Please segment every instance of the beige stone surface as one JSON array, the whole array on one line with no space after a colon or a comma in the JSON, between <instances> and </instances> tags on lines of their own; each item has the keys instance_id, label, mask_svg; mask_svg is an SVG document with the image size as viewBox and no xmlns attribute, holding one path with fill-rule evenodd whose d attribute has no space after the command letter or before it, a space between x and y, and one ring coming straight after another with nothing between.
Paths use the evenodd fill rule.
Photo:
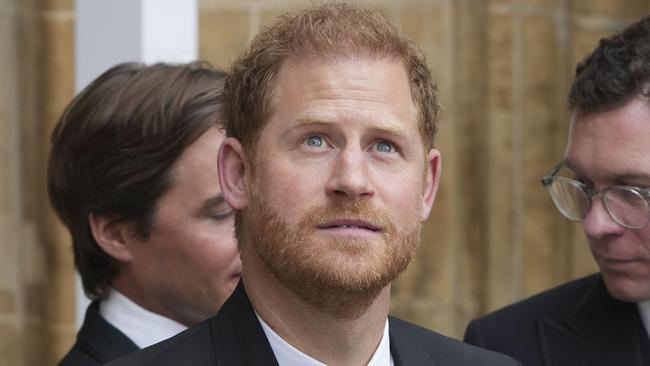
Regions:
<instances>
[{"instance_id":1,"label":"beige stone surface","mask_svg":"<svg viewBox=\"0 0 650 366\"><path fill-rule=\"evenodd\" d=\"M15 15L17 5L15 1L16 0L0 0L0 17L4 14L8 14Z\"/></svg>"},{"instance_id":2,"label":"beige stone surface","mask_svg":"<svg viewBox=\"0 0 650 366\"><path fill-rule=\"evenodd\" d=\"M74 272L66 265L56 269L53 275L50 275L50 282L45 291L55 301L49 302L45 312L46 325L45 332L55 341L50 344L49 349L51 360L60 359L70 347L74 343L76 331L76 327L74 323L75 296L74 295Z\"/></svg>"},{"instance_id":3,"label":"beige stone surface","mask_svg":"<svg viewBox=\"0 0 650 366\"><path fill-rule=\"evenodd\" d=\"M515 37L512 33L514 19L512 14L490 13L488 15L488 67L487 72L488 84L486 92L488 104L484 122L489 126L486 136L488 147L487 157L489 168L486 175L487 197L487 255L483 258L486 267L482 278L485 294L481 300L483 307L479 313L491 310L513 300L520 286L521 273L519 270L520 252L518 247L521 243L518 235L516 189L513 185L517 184L516 167L514 160L515 137L513 129L515 93L519 92L516 86L514 58Z\"/></svg>"},{"instance_id":4,"label":"beige stone surface","mask_svg":"<svg viewBox=\"0 0 650 366\"><path fill-rule=\"evenodd\" d=\"M41 10L46 11L53 11L70 10L74 9L74 0L41 0Z\"/></svg>"},{"instance_id":5,"label":"beige stone surface","mask_svg":"<svg viewBox=\"0 0 650 366\"><path fill-rule=\"evenodd\" d=\"M8 12L0 12L0 50L5 57L0 57L0 170L6 174L0 174L0 215L7 214L14 208L15 202L12 197L12 191L15 185L15 178L11 173L15 174L17 163L15 138L17 125L16 112L17 103L16 96L15 76L12 72L15 65L16 52L15 33L15 13Z\"/></svg>"},{"instance_id":6,"label":"beige stone surface","mask_svg":"<svg viewBox=\"0 0 650 366\"><path fill-rule=\"evenodd\" d=\"M251 7L255 16L254 15L252 26L253 34L256 33L260 26L268 25L273 23L279 15L290 12L296 12L304 9L308 7L313 3L318 4L326 1L317 1L313 2L309 1L274 1L265 3L263 5ZM395 10L408 6L408 3L398 2L393 3L385 1L349 1L350 3L359 4L365 7L383 12L385 14L394 16Z\"/></svg>"},{"instance_id":7,"label":"beige stone surface","mask_svg":"<svg viewBox=\"0 0 650 366\"><path fill-rule=\"evenodd\" d=\"M571 35L572 46L571 53L572 64L574 65L583 60L583 58L593 51L600 39L608 36L624 27L624 24L618 25L614 28L610 27L588 27L581 24L574 17L573 27L574 29ZM571 77L573 77L575 68L571 68Z\"/></svg>"},{"instance_id":8,"label":"beige stone surface","mask_svg":"<svg viewBox=\"0 0 650 366\"><path fill-rule=\"evenodd\" d=\"M44 117L41 141L49 141L50 132L65 107L74 95L73 77L74 73L73 65L74 53L74 24L73 19L45 18L41 24L43 31L43 46L41 64L43 74L42 87L42 95L45 100L42 118Z\"/></svg>"},{"instance_id":9,"label":"beige stone surface","mask_svg":"<svg viewBox=\"0 0 650 366\"><path fill-rule=\"evenodd\" d=\"M4 315L13 314L16 310L16 301L15 290L11 288L0 287L0 315Z\"/></svg>"},{"instance_id":10,"label":"beige stone surface","mask_svg":"<svg viewBox=\"0 0 650 366\"><path fill-rule=\"evenodd\" d=\"M403 31L417 43L423 51L433 74L439 86L441 102L443 106L448 106L451 102L449 95L453 87L454 75L450 70L453 66L454 33L452 29L454 12L453 2L448 1L437 1L423 4L419 6L403 6L396 11L393 17ZM438 139L439 143L445 144L444 139Z\"/></svg>"},{"instance_id":11,"label":"beige stone surface","mask_svg":"<svg viewBox=\"0 0 650 366\"><path fill-rule=\"evenodd\" d=\"M249 27L251 12L244 10L227 10L207 8L201 8L199 20L199 57L208 61L215 66L223 69L228 68L234 59L244 48L249 40Z\"/></svg>"},{"instance_id":12,"label":"beige stone surface","mask_svg":"<svg viewBox=\"0 0 650 366\"><path fill-rule=\"evenodd\" d=\"M561 159L561 151L556 151L555 146L548 143L557 124L558 110L563 107L557 103L556 95L563 92L559 87L560 78L556 77L558 67L564 58L559 52L561 46L557 37L560 31L552 18L540 15L530 15L525 17L522 44L524 92L520 126L523 137L520 146L522 175L521 180L523 198L522 202L524 219L523 224L523 295L529 295L547 288L566 277L564 262L567 258L564 240L554 237L556 224L553 213L554 208L547 194L540 184L540 178ZM538 276L544 272L547 276Z\"/></svg>"},{"instance_id":13,"label":"beige stone surface","mask_svg":"<svg viewBox=\"0 0 650 366\"><path fill-rule=\"evenodd\" d=\"M447 244L456 251L451 268L455 290L453 299L455 320L453 335L461 336L459 331L466 324L469 315L479 311L485 288L482 279L486 268L484 259L488 251L486 212L487 214L488 188L485 179L489 171L487 158L488 140L484 137L488 134L489 125L485 119L485 112L487 104L488 72L488 35L485 31L487 23L487 2L467 1L454 3L454 13L447 32L452 32L454 46L452 63L445 66L454 77L452 98L449 105L454 111L451 119L446 121L454 131L454 146L447 155L456 156L450 163L454 164L453 176L455 193L452 204L456 209L458 214L453 236L455 240Z\"/></svg>"},{"instance_id":14,"label":"beige stone surface","mask_svg":"<svg viewBox=\"0 0 650 366\"><path fill-rule=\"evenodd\" d=\"M19 201L22 219L30 221L37 221L39 216L45 211L48 204L40 198L35 189L42 181L39 177L42 172L42 162L43 158L40 152L43 144L37 136L41 136L40 118L37 117L40 104L36 97L40 92L40 86L36 80L40 80L40 70L37 66L41 59L40 50L40 40L38 16L36 12L37 0L25 0L20 2L16 16L16 63L12 72L16 80L15 86L17 103L16 116L18 123L16 143L20 148L20 153L18 173L12 175L19 181L20 193L15 195Z\"/></svg>"},{"instance_id":15,"label":"beige stone surface","mask_svg":"<svg viewBox=\"0 0 650 366\"><path fill-rule=\"evenodd\" d=\"M619 0L615 1L607 0L571 0L571 5L573 13L580 15L584 15L597 16L611 19L622 18L636 18L648 14L649 6L647 1L641 0Z\"/></svg>"},{"instance_id":16,"label":"beige stone surface","mask_svg":"<svg viewBox=\"0 0 650 366\"><path fill-rule=\"evenodd\" d=\"M14 325L4 322L0 322L0 365L26 365L23 361L23 343L24 337L20 336L21 331L18 331Z\"/></svg>"},{"instance_id":17,"label":"beige stone surface","mask_svg":"<svg viewBox=\"0 0 650 366\"><path fill-rule=\"evenodd\" d=\"M409 320L448 333L456 333L458 318L454 306L458 305L457 297L462 290L462 279L457 276L456 257L462 254L463 245L459 243L460 238L456 229L461 218L457 205L457 166L453 161L457 155L450 153L456 146L451 138L456 132L454 125L449 123L452 114L457 112L451 96L456 75L449 71L456 51L451 30L454 9L451 2L434 2L417 6L404 6L394 11L393 16L407 34L413 38L422 48L438 84L441 100L444 110L436 143L436 147L441 151L443 171L441 186L431 216L424 226L421 247L416 259L396 283L393 292L393 314Z\"/></svg>"},{"instance_id":18,"label":"beige stone surface","mask_svg":"<svg viewBox=\"0 0 650 366\"><path fill-rule=\"evenodd\" d=\"M567 236L570 238L568 243L571 261L569 268L570 268L570 278L577 278L596 272L598 268L592 256L585 236L581 226L576 223L571 223L567 230Z\"/></svg>"},{"instance_id":19,"label":"beige stone surface","mask_svg":"<svg viewBox=\"0 0 650 366\"><path fill-rule=\"evenodd\" d=\"M60 339L54 338L44 328L41 322L34 319L32 319L24 325L22 344L23 360L23 365L54 365L59 359L53 358L51 350L53 345L61 341Z\"/></svg>"},{"instance_id":20,"label":"beige stone surface","mask_svg":"<svg viewBox=\"0 0 650 366\"><path fill-rule=\"evenodd\" d=\"M515 1L509 1L512 3L521 6L535 9L543 9L554 10L563 6L567 2L564 0L519 0Z\"/></svg>"},{"instance_id":21,"label":"beige stone surface","mask_svg":"<svg viewBox=\"0 0 650 366\"><path fill-rule=\"evenodd\" d=\"M31 288L30 305L36 308L45 321L46 327L43 331L53 339L48 344L46 357L53 361L59 358L74 340L74 268L72 264L72 255L68 237L52 210L46 210L40 220L42 237L39 246L44 253L43 259L47 266L47 286L43 286L40 282L35 282ZM50 132L65 107L73 95L73 64L69 61L73 59L73 44L74 20L63 17L46 17L41 25L45 36L43 40L43 51L48 57L42 60L39 66L43 69L43 107L40 111L41 126L39 139L42 141L40 175L43 182L45 178L46 159L49 149L49 138ZM45 185L41 184L34 188L43 202L47 202ZM38 309L39 292L50 300L46 308Z\"/></svg>"},{"instance_id":22,"label":"beige stone surface","mask_svg":"<svg viewBox=\"0 0 650 366\"><path fill-rule=\"evenodd\" d=\"M257 32L261 26L269 25L275 22L276 18L280 15L287 12L293 12L298 11L306 7L305 5L292 6L291 4L283 3L276 3L272 5L274 6L266 7L253 8L253 17L251 20L251 36Z\"/></svg>"}]
</instances>

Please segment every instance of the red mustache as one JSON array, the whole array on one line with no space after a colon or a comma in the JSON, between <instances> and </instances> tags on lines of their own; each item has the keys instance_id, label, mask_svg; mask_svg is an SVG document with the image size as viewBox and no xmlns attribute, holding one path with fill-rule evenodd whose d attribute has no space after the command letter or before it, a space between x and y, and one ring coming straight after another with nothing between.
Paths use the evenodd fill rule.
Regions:
<instances>
[{"instance_id":1,"label":"red mustache","mask_svg":"<svg viewBox=\"0 0 650 366\"><path fill-rule=\"evenodd\" d=\"M369 201L356 201L352 202L335 203L327 207L318 207L311 210L306 213L301 221L300 226L306 228L325 228L337 226L355 226L374 231L389 232L394 230L394 226L388 216L376 208Z\"/></svg>"}]
</instances>

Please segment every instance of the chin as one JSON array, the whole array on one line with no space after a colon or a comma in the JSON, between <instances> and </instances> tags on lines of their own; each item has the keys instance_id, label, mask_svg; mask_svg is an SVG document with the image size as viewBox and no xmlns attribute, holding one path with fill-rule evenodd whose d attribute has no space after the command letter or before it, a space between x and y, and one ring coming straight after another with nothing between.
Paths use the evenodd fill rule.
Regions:
<instances>
[{"instance_id":1,"label":"chin","mask_svg":"<svg viewBox=\"0 0 650 366\"><path fill-rule=\"evenodd\" d=\"M607 289L611 296L621 301L637 303L650 300L650 281L633 280L631 279L608 275L603 274L603 275Z\"/></svg>"}]
</instances>

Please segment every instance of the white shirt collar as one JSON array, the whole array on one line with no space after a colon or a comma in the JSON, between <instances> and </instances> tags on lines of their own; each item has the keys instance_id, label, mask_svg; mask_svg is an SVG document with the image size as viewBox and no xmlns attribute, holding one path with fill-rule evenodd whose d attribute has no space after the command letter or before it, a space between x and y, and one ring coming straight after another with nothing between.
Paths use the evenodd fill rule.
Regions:
<instances>
[{"instance_id":1,"label":"white shirt collar","mask_svg":"<svg viewBox=\"0 0 650 366\"><path fill-rule=\"evenodd\" d=\"M637 303L638 310L641 318L646 330L646 332L649 336L650 338L650 300L648 300L643 302Z\"/></svg>"},{"instance_id":2,"label":"white shirt collar","mask_svg":"<svg viewBox=\"0 0 650 366\"><path fill-rule=\"evenodd\" d=\"M104 319L124 334L140 348L144 348L159 342L172 336L188 328L187 327L173 320L147 310L138 305L116 290L111 289L106 299L102 301L99 306L99 313Z\"/></svg>"},{"instance_id":3,"label":"white shirt collar","mask_svg":"<svg viewBox=\"0 0 650 366\"><path fill-rule=\"evenodd\" d=\"M273 352L280 366L324 366L326 365L313 358L305 354L285 341L266 324L256 312L255 313L269 342ZM382 338L376 350L367 366L395 366L390 351L389 325L387 319Z\"/></svg>"}]
</instances>

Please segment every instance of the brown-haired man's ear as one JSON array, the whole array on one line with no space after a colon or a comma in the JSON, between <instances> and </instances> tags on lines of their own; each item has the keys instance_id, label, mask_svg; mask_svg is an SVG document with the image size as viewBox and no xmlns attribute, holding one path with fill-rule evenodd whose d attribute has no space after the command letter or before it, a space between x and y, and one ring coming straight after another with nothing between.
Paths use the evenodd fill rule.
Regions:
<instances>
[{"instance_id":1,"label":"brown-haired man's ear","mask_svg":"<svg viewBox=\"0 0 650 366\"><path fill-rule=\"evenodd\" d=\"M102 250L115 259L122 262L127 262L132 260L132 254L129 245L129 238L133 237L132 228L128 223L121 222L113 217L91 213L88 218L92 234L95 240Z\"/></svg>"}]
</instances>

